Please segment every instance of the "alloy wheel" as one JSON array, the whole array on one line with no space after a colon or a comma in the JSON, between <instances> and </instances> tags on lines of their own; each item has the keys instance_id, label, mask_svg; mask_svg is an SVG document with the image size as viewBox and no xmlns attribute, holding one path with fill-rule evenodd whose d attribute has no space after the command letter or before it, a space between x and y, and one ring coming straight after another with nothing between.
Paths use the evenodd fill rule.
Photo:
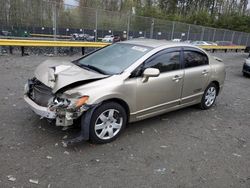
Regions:
<instances>
[{"instance_id":1,"label":"alloy wheel","mask_svg":"<svg viewBox=\"0 0 250 188\"><path fill-rule=\"evenodd\" d=\"M119 112L120 111L118 111L114 109L108 109L100 114L96 120L94 127L95 132L98 138L102 139L103 140L111 139L112 138L118 134L122 127L123 121L123 119Z\"/></svg>"},{"instance_id":2,"label":"alloy wheel","mask_svg":"<svg viewBox=\"0 0 250 188\"><path fill-rule=\"evenodd\" d=\"M214 103L216 96L216 88L214 87L210 87L207 91L205 97L205 103L207 107L209 107Z\"/></svg>"}]
</instances>

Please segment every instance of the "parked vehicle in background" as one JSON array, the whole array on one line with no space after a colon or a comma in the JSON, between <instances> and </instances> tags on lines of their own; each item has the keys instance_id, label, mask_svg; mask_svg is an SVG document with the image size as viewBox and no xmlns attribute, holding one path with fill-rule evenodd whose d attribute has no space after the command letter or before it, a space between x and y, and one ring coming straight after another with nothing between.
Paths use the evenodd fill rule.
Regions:
<instances>
[{"instance_id":1,"label":"parked vehicle in background","mask_svg":"<svg viewBox=\"0 0 250 188\"><path fill-rule=\"evenodd\" d=\"M72 39L74 40L87 41L91 41L89 42L95 41L95 37L88 34L84 34L80 33L81 34L77 33L73 33L75 34L72 34Z\"/></svg>"},{"instance_id":2,"label":"parked vehicle in background","mask_svg":"<svg viewBox=\"0 0 250 188\"><path fill-rule=\"evenodd\" d=\"M191 42L192 45L197 46L201 46L214 45L210 42L204 41L195 41Z\"/></svg>"},{"instance_id":3,"label":"parked vehicle in background","mask_svg":"<svg viewBox=\"0 0 250 188\"><path fill-rule=\"evenodd\" d=\"M246 59L243 65L243 69L242 70L244 76L250 76L250 57L247 58L249 59Z\"/></svg>"},{"instance_id":4,"label":"parked vehicle in background","mask_svg":"<svg viewBox=\"0 0 250 188\"><path fill-rule=\"evenodd\" d=\"M173 39L170 41L177 42L181 42L181 39L177 38Z\"/></svg>"},{"instance_id":5,"label":"parked vehicle in background","mask_svg":"<svg viewBox=\"0 0 250 188\"><path fill-rule=\"evenodd\" d=\"M210 41L206 41L206 43L208 43L210 45L217 46L217 43L215 42Z\"/></svg>"},{"instance_id":6,"label":"parked vehicle in background","mask_svg":"<svg viewBox=\"0 0 250 188\"><path fill-rule=\"evenodd\" d=\"M3 30L0 30L0 36L11 36L11 32Z\"/></svg>"},{"instance_id":7,"label":"parked vehicle in background","mask_svg":"<svg viewBox=\"0 0 250 188\"><path fill-rule=\"evenodd\" d=\"M102 42L106 42L113 43L114 37L114 35L106 35L102 40Z\"/></svg>"},{"instance_id":8,"label":"parked vehicle in background","mask_svg":"<svg viewBox=\"0 0 250 188\"><path fill-rule=\"evenodd\" d=\"M118 42L122 41L121 40L121 37L118 35L114 35L113 42L113 43Z\"/></svg>"},{"instance_id":9,"label":"parked vehicle in background","mask_svg":"<svg viewBox=\"0 0 250 188\"><path fill-rule=\"evenodd\" d=\"M0 30L0 36L8 36L23 37L30 37L30 33L29 31L18 28L19 29L14 28L16 29L12 29L11 31L4 30Z\"/></svg>"},{"instance_id":10,"label":"parked vehicle in background","mask_svg":"<svg viewBox=\"0 0 250 188\"><path fill-rule=\"evenodd\" d=\"M217 45L220 46L235 46L235 44L234 44L230 41L216 41Z\"/></svg>"},{"instance_id":11,"label":"parked vehicle in background","mask_svg":"<svg viewBox=\"0 0 250 188\"><path fill-rule=\"evenodd\" d=\"M90 42L95 41L95 36L93 36L88 34L84 34L84 36L83 36L85 41L89 41Z\"/></svg>"},{"instance_id":12,"label":"parked vehicle in background","mask_svg":"<svg viewBox=\"0 0 250 188\"><path fill-rule=\"evenodd\" d=\"M176 43L158 40L137 39L122 42L118 42L92 53L72 62L68 61L48 60L38 66L35 72L35 77L28 80L25 86L25 93L24 98L33 111L42 117L55 120L57 126L62 126L67 127L72 125L75 120L80 118L83 136L75 140L88 139L96 143L106 143L112 141L118 137L128 122L134 122L199 103L201 109L208 109L212 107L223 86L225 77L225 67L221 60L210 55L200 48L190 45L182 43Z\"/></svg>"}]
</instances>

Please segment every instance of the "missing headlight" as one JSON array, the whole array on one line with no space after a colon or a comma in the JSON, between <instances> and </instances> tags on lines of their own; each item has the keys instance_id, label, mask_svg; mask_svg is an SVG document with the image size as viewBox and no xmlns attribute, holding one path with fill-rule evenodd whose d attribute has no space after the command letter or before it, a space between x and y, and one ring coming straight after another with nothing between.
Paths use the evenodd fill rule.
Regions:
<instances>
[{"instance_id":1,"label":"missing headlight","mask_svg":"<svg viewBox=\"0 0 250 188\"><path fill-rule=\"evenodd\" d=\"M71 101L67 99L56 97L53 98L49 101L48 106L50 110L55 110L57 108L66 108L70 105Z\"/></svg>"}]
</instances>

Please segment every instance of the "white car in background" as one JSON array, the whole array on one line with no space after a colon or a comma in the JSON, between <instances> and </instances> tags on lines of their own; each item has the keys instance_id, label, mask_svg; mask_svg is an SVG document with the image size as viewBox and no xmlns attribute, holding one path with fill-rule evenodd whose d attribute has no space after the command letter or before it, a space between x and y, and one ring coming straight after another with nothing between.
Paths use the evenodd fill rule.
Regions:
<instances>
[{"instance_id":1,"label":"white car in background","mask_svg":"<svg viewBox=\"0 0 250 188\"><path fill-rule=\"evenodd\" d=\"M181 39L177 38L171 40L174 42L181 42Z\"/></svg>"},{"instance_id":2,"label":"white car in background","mask_svg":"<svg viewBox=\"0 0 250 188\"><path fill-rule=\"evenodd\" d=\"M112 43L114 39L114 35L106 35L102 40L102 42L108 42Z\"/></svg>"},{"instance_id":3,"label":"white car in background","mask_svg":"<svg viewBox=\"0 0 250 188\"><path fill-rule=\"evenodd\" d=\"M195 41L191 42L192 45L199 46L203 46L214 45L218 45L216 43L208 41Z\"/></svg>"},{"instance_id":4,"label":"white car in background","mask_svg":"<svg viewBox=\"0 0 250 188\"><path fill-rule=\"evenodd\" d=\"M211 45L217 46L218 44L215 42L209 41L207 41L205 42Z\"/></svg>"}]
</instances>

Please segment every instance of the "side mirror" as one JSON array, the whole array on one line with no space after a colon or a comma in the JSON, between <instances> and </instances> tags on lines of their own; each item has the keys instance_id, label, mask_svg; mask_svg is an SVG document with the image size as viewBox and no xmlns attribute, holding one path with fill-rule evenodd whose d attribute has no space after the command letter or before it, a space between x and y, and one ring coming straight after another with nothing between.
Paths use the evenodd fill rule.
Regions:
<instances>
[{"instance_id":1,"label":"side mirror","mask_svg":"<svg viewBox=\"0 0 250 188\"><path fill-rule=\"evenodd\" d=\"M155 68L148 68L146 69L145 69L143 73L143 77L142 82L147 82L150 76L151 77L157 77L161 74L160 73L159 69Z\"/></svg>"}]
</instances>

